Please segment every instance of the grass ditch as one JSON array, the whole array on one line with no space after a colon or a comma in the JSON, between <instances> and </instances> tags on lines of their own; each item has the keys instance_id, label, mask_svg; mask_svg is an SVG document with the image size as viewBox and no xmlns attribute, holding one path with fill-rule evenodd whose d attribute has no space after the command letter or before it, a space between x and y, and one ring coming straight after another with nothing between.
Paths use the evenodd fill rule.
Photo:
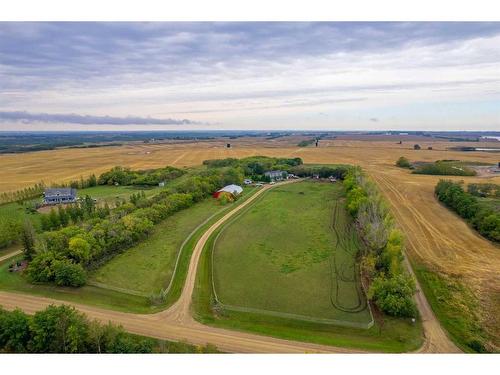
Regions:
<instances>
[{"instance_id":1,"label":"grass ditch","mask_svg":"<svg viewBox=\"0 0 500 375\"><path fill-rule=\"evenodd\" d=\"M445 275L431 269L421 264L413 264L413 268L426 297L433 311L436 315L443 327L448 333L450 338L459 348L468 353L482 353L492 351L489 347L489 338L480 323L481 319L477 312L479 307L479 302L472 291L457 278Z\"/></svg>"}]
</instances>

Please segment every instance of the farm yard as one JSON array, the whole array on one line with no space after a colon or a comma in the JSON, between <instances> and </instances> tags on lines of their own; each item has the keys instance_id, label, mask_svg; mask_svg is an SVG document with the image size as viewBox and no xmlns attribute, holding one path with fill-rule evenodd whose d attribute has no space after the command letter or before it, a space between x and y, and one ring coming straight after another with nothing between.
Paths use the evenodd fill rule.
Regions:
<instances>
[{"instance_id":1,"label":"farm yard","mask_svg":"<svg viewBox=\"0 0 500 375\"><path fill-rule=\"evenodd\" d=\"M373 322L357 277L359 272L355 259L361 244L351 226L342 202L343 189L341 184L301 182L272 189L248 210L235 219L223 229L214 244L213 257L214 286L218 299L223 306L253 310L264 313L281 314L299 319L367 327Z\"/></svg>"}]
</instances>

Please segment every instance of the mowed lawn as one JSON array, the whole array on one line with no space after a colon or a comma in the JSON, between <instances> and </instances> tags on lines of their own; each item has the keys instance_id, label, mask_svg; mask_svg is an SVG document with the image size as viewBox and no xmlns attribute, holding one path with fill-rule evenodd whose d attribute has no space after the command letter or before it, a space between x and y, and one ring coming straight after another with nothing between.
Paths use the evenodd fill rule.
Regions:
<instances>
[{"instance_id":1,"label":"mowed lawn","mask_svg":"<svg viewBox=\"0 0 500 375\"><path fill-rule=\"evenodd\" d=\"M372 321L363 293L360 289L356 274L355 258L359 243L344 206L344 190L341 184L335 184L306 181L277 187L265 193L262 198L223 229L214 245L213 262L214 287L218 298L222 304L239 308L256 309L263 312L292 314L305 319L338 321L363 325Z\"/></svg>"},{"instance_id":2,"label":"mowed lawn","mask_svg":"<svg viewBox=\"0 0 500 375\"><path fill-rule=\"evenodd\" d=\"M157 292L168 285L172 276L178 252L183 242L197 226L201 224L211 216L224 208L214 198L209 198L204 201L196 204L189 208L176 213L154 227L153 231L148 238L132 248L112 259L93 273L90 277L90 281L104 284L108 286L146 294Z\"/></svg>"}]
</instances>

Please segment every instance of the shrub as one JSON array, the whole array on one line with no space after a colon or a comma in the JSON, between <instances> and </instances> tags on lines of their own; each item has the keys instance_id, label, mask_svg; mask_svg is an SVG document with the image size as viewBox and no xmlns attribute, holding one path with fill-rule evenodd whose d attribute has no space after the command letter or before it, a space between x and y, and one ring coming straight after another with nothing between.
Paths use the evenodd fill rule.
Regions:
<instances>
[{"instance_id":1,"label":"shrub","mask_svg":"<svg viewBox=\"0 0 500 375\"><path fill-rule=\"evenodd\" d=\"M122 327L109 323L104 325L95 320L89 322L85 315L81 314L73 308L65 305L57 306L52 305L43 310L38 312L32 317L19 310L15 310L11 312L0 309L0 352L29 353L142 353L165 352L165 348L168 347L167 352L189 353L199 352L208 353L217 352L216 348L212 345L198 348L187 344L170 342L157 341L156 339L139 337L125 332Z\"/></svg>"},{"instance_id":2,"label":"shrub","mask_svg":"<svg viewBox=\"0 0 500 375\"><path fill-rule=\"evenodd\" d=\"M439 175L462 176L472 176L477 175L475 171L467 167L455 162L437 161L438 162L424 164L417 167L415 169L412 173L418 174Z\"/></svg>"},{"instance_id":3,"label":"shrub","mask_svg":"<svg viewBox=\"0 0 500 375\"><path fill-rule=\"evenodd\" d=\"M3 348L9 352L25 353L28 349L28 344L31 336L29 329L29 317L21 311L17 309L12 312L3 311L0 307L0 349Z\"/></svg>"},{"instance_id":4,"label":"shrub","mask_svg":"<svg viewBox=\"0 0 500 375\"><path fill-rule=\"evenodd\" d=\"M402 156L396 161L396 166L403 168L410 168L411 166L411 165L408 159Z\"/></svg>"},{"instance_id":5,"label":"shrub","mask_svg":"<svg viewBox=\"0 0 500 375\"><path fill-rule=\"evenodd\" d=\"M86 272L80 264L76 264L71 262L67 260L56 261L53 265L54 277L55 284L59 286L64 286L79 287L85 285L86 281Z\"/></svg>"},{"instance_id":6,"label":"shrub","mask_svg":"<svg viewBox=\"0 0 500 375\"><path fill-rule=\"evenodd\" d=\"M415 317L417 313L415 302L414 302L412 297L415 292L415 283L411 277L400 274L394 277L390 277L380 276L374 279L368 293L370 298L374 300L377 306L386 314L397 317Z\"/></svg>"},{"instance_id":7,"label":"shrub","mask_svg":"<svg viewBox=\"0 0 500 375\"><path fill-rule=\"evenodd\" d=\"M84 315L78 312L72 307L63 305L58 306L51 305L46 309L35 314L31 323L32 339L30 343L30 348L32 352L45 353L76 353L85 351L86 347L88 332L88 323Z\"/></svg>"},{"instance_id":8,"label":"shrub","mask_svg":"<svg viewBox=\"0 0 500 375\"><path fill-rule=\"evenodd\" d=\"M500 213L496 212L491 207L481 207L478 202L478 199L472 194L465 192L461 184L447 180L440 180L435 188L435 193L438 199L465 219L470 222L475 229L484 236L489 239L496 242L500 242Z\"/></svg>"}]
</instances>

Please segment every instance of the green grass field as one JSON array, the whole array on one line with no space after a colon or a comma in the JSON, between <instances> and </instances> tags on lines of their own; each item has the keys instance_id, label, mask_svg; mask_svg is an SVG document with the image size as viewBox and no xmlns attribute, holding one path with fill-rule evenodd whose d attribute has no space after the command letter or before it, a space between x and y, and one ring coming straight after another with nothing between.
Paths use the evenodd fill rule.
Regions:
<instances>
[{"instance_id":1,"label":"green grass field","mask_svg":"<svg viewBox=\"0 0 500 375\"><path fill-rule=\"evenodd\" d=\"M214 248L214 286L218 301L227 308L286 316L301 319L367 327L371 324L372 318L358 279L359 270L356 264L356 255L361 244L344 207L344 191L342 185L307 181L276 187L268 192L248 210L226 225L216 240Z\"/></svg>"},{"instance_id":2,"label":"green grass field","mask_svg":"<svg viewBox=\"0 0 500 375\"><path fill-rule=\"evenodd\" d=\"M214 198L209 198L204 201L173 215L157 225L147 239L132 248L110 260L91 275L90 281L104 284L111 287L127 289L136 292L148 294L167 287L171 279L179 250L184 241L194 229L219 210L223 209Z\"/></svg>"},{"instance_id":3,"label":"green grass field","mask_svg":"<svg viewBox=\"0 0 500 375\"><path fill-rule=\"evenodd\" d=\"M198 268L194 292L192 309L195 319L205 324L217 327L255 333L292 340L304 341L322 344L384 352L405 352L415 350L421 346L423 338L421 322L418 318L414 324L408 319L399 319L379 316L372 327L368 329L363 329L296 319L256 312L240 311L227 309L215 302L212 279L212 251L214 247L214 240L220 232L220 228L210 237L203 251ZM265 286L269 292L275 287L270 281ZM299 293L295 293L295 298L303 298Z\"/></svg>"},{"instance_id":4,"label":"green grass field","mask_svg":"<svg viewBox=\"0 0 500 375\"><path fill-rule=\"evenodd\" d=\"M40 215L37 213L28 213L25 205L17 203L9 203L7 204L0 205L0 224L4 220L12 220L22 222L27 219L31 220L37 230L40 226Z\"/></svg>"}]
</instances>

